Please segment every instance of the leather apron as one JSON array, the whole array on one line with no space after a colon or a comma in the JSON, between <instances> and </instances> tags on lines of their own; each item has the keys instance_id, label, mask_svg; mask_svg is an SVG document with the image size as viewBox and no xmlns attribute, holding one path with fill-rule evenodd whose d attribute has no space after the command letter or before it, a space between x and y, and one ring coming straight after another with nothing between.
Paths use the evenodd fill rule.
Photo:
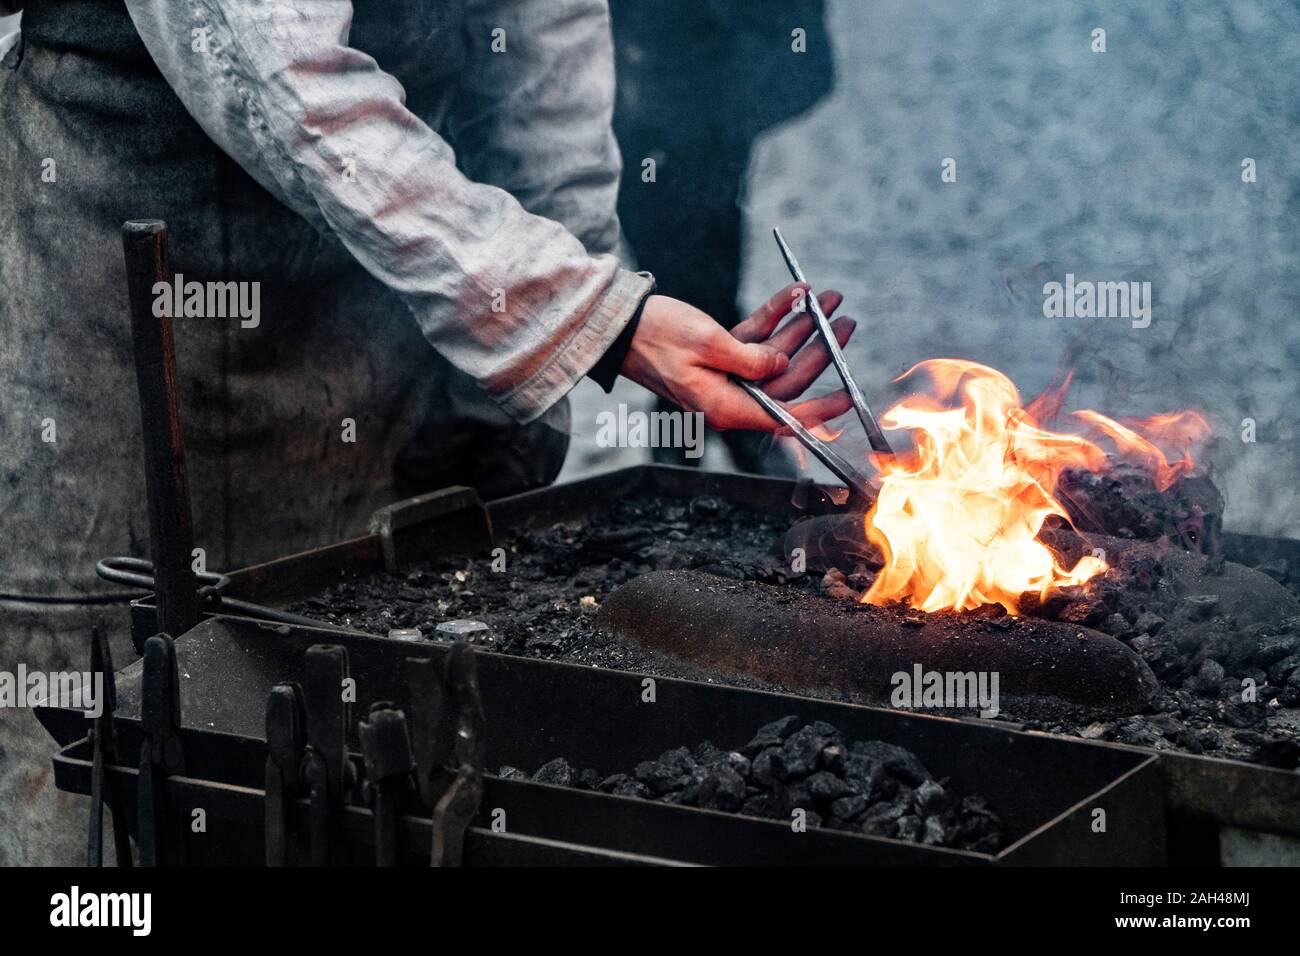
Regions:
<instances>
[{"instance_id":1,"label":"leather apron","mask_svg":"<svg viewBox=\"0 0 1300 956\"><path fill-rule=\"evenodd\" d=\"M557 474L567 448L567 408L531 426L516 426L428 347L408 310L342 250L273 198L209 140L159 74L119 0L28 0L22 21L23 44L0 65L0 469L0 670L86 668L90 622L105 619L113 634L118 667L125 663L125 609L93 575L94 562L109 554L147 555L149 538L120 228L127 218L161 218L169 224L171 267L189 280L260 282L260 326L243 329L239 319L175 319L178 374L196 538L210 570L230 569L363 533L374 508L403 496L452 483L475 484L488 498L544 484ZM437 129L463 65L458 0L368 0L358 6L350 40L405 85L411 110ZM50 741L27 715L0 708L0 864L76 859L84 845L84 822L51 812L51 802L74 805L49 782ZM355 421L355 442L344 441L344 419Z\"/></svg>"}]
</instances>

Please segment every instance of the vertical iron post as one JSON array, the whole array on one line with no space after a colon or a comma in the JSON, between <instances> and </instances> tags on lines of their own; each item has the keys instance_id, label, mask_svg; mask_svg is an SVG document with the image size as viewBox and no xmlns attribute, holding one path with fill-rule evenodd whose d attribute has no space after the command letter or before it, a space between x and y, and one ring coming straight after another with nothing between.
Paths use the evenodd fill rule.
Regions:
<instances>
[{"instance_id":1,"label":"vertical iron post","mask_svg":"<svg viewBox=\"0 0 1300 956\"><path fill-rule=\"evenodd\" d=\"M167 226L161 220L131 220L123 224L122 233L128 284L133 346L141 413L146 487L158 615L157 630L179 636L197 624L199 613L196 577L192 568L193 535L191 509L180 420L172 322L171 314L155 315L155 283L173 281L167 259Z\"/></svg>"}]
</instances>

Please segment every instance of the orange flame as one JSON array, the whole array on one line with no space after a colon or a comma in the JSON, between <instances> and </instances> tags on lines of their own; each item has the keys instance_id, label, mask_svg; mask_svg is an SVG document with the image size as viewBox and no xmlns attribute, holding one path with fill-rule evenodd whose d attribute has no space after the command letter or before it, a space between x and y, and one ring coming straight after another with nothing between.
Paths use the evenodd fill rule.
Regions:
<instances>
[{"instance_id":1,"label":"orange flame","mask_svg":"<svg viewBox=\"0 0 1300 956\"><path fill-rule=\"evenodd\" d=\"M1144 419L1133 420L1131 429L1092 410L1079 410L1073 415L1090 423L1113 440L1121 450L1140 459L1152 474L1157 490L1164 491L1195 466L1190 453L1190 446L1203 440L1211 431L1205 419L1195 412L1189 411L1159 415ZM1181 459L1171 464L1153 441L1139 434L1138 429L1166 443L1179 445L1184 450Z\"/></svg>"},{"instance_id":2,"label":"orange flame","mask_svg":"<svg viewBox=\"0 0 1300 956\"><path fill-rule=\"evenodd\" d=\"M1104 561L1089 555L1068 568L1036 537L1050 514L1069 520L1066 510L1053 495L1060 473L1076 466L1099 472L1110 460L1103 449L1082 436L1046 430L1038 420L1058 413L1070 378L1024 407L1013 383L1003 373L971 361L936 359L919 363L898 379L923 370L935 382L934 398L914 397L891 407L881 418L885 428L912 431L913 451L879 459L882 481L877 499L865 517L866 535L884 554L885 564L863 600L877 605L901 599L924 611L967 610L987 604L999 604L1016 614L1023 594L1036 591L1044 599L1052 588L1081 584L1107 569ZM1110 438L1122 454L1142 458L1163 488L1193 466L1189 453L1171 466L1154 443L1137 430L1159 432L1159 440L1178 440L1186 445L1208 434L1208 424L1195 412L1161 417L1127 427L1093 411L1075 413Z\"/></svg>"}]
</instances>

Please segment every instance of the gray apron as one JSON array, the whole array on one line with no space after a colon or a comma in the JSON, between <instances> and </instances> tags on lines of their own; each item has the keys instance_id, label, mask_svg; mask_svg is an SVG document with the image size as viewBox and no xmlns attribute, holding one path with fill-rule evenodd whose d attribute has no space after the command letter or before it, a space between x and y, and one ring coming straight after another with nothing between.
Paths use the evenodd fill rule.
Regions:
<instances>
[{"instance_id":1,"label":"gray apron","mask_svg":"<svg viewBox=\"0 0 1300 956\"><path fill-rule=\"evenodd\" d=\"M119 225L128 218L162 218L170 225L171 268L193 281L260 281L261 324L242 329L238 319L176 319L175 339L196 536L210 570L229 569L362 533L373 508L400 497L452 483L475 484L488 498L552 481L567 450L567 408L527 427L514 425L428 347L409 312L341 249L271 197L205 136L158 72L117 0L53 0L25 4L22 45L0 67L0 485L0 670L86 668L90 622L102 618L112 630L118 666L126 662L123 605L99 603L111 591L93 576L95 560L110 554L147 555L148 533ZM404 83L410 108L436 128L463 65L458 0L373 0L358 5L351 41ZM49 774L50 743L26 712L0 709L0 864L75 859L84 841L84 820L55 813ZM344 419L355 421L355 442L343 441Z\"/></svg>"}]
</instances>

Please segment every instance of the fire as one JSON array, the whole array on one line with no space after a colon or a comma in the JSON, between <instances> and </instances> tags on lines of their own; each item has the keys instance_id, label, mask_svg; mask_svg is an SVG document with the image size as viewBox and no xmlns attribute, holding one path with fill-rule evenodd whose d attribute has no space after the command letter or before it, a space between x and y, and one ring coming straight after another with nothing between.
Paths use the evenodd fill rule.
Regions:
<instances>
[{"instance_id":1,"label":"fire","mask_svg":"<svg viewBox=\"0 0 1300 956\"><path fill-rule=\"evenodd\" d=\"M902 599L922 611L965 610L998 603L1014 614L1026 591L1045 597L1053 588L1082 584L1108 567L1097 557L1085 556L1069 569L1036 537L1049 515L1069 520L1066 510L1053 495L1061 472L1077 466L1100 472L1111 461L1106 451L1085 436L1047 430L1039 421L1058 412L1070 380L1024 407L1015 385L1002 373L969 360L937 359L921 362L898 379L924 370L934 382L934 398L913 397L890 408L882 417L883 427L912 431L913 451L878 459L882 480L877 499L865 517L866 535L884 554L885 564L863 600L877 605ZM1185 447L1208 434L1208 424L1196 413L1179 413L1124 425L1090 410L1074 414L1112 442L1120 455L1144 461L1162 490L1193 466ZM1155 442L1183 444L1184 457L1170 464Z\"/></svg>"}]
</instances>

